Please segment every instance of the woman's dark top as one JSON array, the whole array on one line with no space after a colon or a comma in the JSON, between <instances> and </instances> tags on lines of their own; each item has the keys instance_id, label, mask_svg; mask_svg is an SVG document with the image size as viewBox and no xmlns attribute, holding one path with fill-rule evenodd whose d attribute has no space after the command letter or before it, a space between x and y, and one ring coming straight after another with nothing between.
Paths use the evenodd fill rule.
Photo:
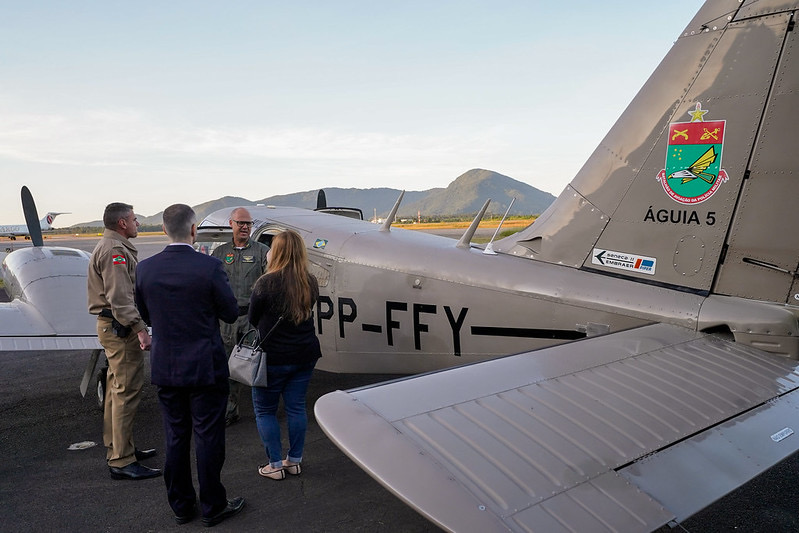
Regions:
<instances>
[{"instance_id":1,"label":"woman's dark top","mask_svg":"<svg viewBox=\"0 0 799 533\"><path fill-rule=\"evenodd\" d=\"M311 315L307 320L295 325L290 319L284 318L263 344L267 357L267 366L311 363L316 361L321 355L320 345L315 333L314 320ZM258 329L261 338L263 339L284 312L285 304L285 294L283 288L281 271L264 275L255 284L250 299L249 322ZM317 279L309 274L312 295L311 307L315 304L319 293Z\"/></svg>"}]
</instances>

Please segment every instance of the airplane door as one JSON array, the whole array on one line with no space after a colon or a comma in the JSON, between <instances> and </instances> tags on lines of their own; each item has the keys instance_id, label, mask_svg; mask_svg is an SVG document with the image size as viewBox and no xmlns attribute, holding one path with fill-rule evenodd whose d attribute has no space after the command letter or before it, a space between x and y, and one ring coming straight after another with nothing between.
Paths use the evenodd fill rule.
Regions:
<instances>
[{"instance_id":1,"label":"airplane door","mask_svg":"<svg viewBox=\"0 0 799 533\"><path fill-rule=\"evenodd\" d=\"M326 320L333 313L331 293L333 292L336 260L337 259L314 249L309 249L308 253L309 259L309 271L318 280L320 296L313 312L317 336L319 340L323 356L320 365L323 370L336 368L338 361L338 356L335 333L332 327L322 327Z\"/></svg>"}]
</instances>

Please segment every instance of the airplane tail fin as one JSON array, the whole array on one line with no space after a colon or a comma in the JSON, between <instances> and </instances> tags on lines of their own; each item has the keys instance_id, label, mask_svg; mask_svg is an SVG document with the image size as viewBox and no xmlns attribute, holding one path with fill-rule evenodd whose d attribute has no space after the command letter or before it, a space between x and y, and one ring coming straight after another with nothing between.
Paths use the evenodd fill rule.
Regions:
<instances>
[{"instance_id":1,"label":"airplane tail fin","mask_svg":"<svg viewBox=\"0 0 799 533\"><path fill-rule=\"evenodd\" d=\"M718 294L799 305L799 231L799 212L793 204L799 196L799 180L794 174L799 168L798 132L799 110L799 36L793 28L799 1L765 3L754 1L707 0L653 74L564 192L529 228L494 244L494 250L703 294Z\"/></svg>"},{"instance_id":2,"label":"airplane tail fin","mask_svg":"<svg viewBox=\"0 0 799 533\"><path fill-rule=\"evenodd\" d=\"M63 214L69 214L66 212L48 212L40 221L40 225L42 230L48 230L52 228L52 224L56 217L57 216Z\"/></svg>"}]
</instances>

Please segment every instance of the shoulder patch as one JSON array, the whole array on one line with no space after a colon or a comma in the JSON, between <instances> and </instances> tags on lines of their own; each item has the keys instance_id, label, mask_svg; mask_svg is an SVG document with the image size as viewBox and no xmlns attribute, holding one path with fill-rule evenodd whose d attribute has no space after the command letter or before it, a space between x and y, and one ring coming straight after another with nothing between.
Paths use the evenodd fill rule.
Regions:
<instances>
[{"instance_id":1,"label":"shoulder patch","mask_svg":"<svg viewBox=\"0 0 799 533\"><path fill-rule=\"evenodd\" d=\"M117 265L125 265L127 264L125 256L120 254L116 254L112 255L112 264Z\"/></svg>"}]
</instances>

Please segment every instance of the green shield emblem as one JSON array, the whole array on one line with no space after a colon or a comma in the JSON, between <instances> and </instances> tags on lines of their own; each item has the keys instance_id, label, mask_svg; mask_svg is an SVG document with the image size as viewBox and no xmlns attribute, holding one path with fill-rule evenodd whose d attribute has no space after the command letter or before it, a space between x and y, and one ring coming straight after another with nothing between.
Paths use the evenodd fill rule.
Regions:
<instances>
[{"instance_id":1,"label":"green shield emblem","mask_svg":"<svg viewBox=\"0 0 799 533\"><path fill-rule=\"evenodd\" d=\"M683 204L697 204L709 199L728 178L727 174L721 167L722 155L726 121L712 121L710 122L686 122L670 124L665 168L659 172L657 178L661 183L666 193L674 200Z\"/></svg>"}]
</instances>

